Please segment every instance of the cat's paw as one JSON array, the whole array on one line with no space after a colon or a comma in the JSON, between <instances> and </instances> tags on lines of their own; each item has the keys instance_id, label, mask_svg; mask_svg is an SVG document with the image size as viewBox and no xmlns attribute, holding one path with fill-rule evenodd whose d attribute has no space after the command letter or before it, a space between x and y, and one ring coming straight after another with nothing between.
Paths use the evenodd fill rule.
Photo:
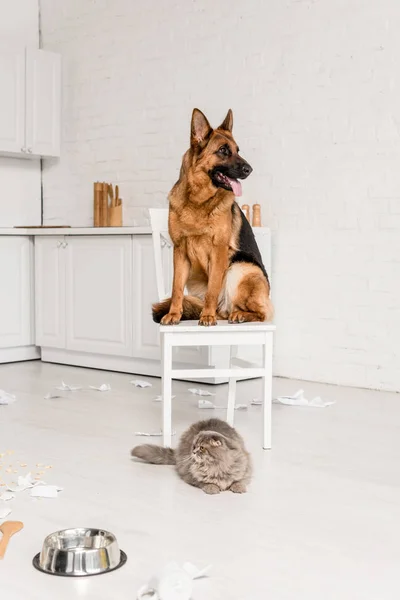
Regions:
<instances>
[{"instance_id":1,"label":"cat's paw","mask_svg":"<svg viewBox=\"0 0 400 600\"><path fill-rule=\"evenodd\" d=\"M246 485L243 482L239 481L238 482L234 482L230 487L230 491L234 492L235 493L246 493L247 489Z\"/></svg>"},{"instance_id":2,"label":"cat's paw","mask_svg":"<svg viewBox=\"0 0 400 600\"><path fill-rule=\"evenodd\" d=\"M215 484L213 484L209 483L211 484L206 484L202 486L203 491L208 494L217 494L221 492L220 488Z\"/></svg>"}]
</instances>

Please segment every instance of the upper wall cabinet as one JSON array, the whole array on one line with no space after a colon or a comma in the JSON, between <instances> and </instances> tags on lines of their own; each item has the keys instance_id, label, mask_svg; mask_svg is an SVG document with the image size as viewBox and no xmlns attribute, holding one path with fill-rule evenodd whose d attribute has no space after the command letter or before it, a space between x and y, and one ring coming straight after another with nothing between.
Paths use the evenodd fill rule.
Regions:
<instances>
[{"instance_id":1,"label":"upper wall cabinet","mask_svg":"<svg viewBox=\"0 0 400 600\"><path fill-rule=\"evenodd\" d=\"M61 64L60 55L41 50L28 49L21 51L0 52L0 154L5 155L24 157L34 157L43 156L56 157L60 156L61 82Z\"/></svg>"}]
</instances>

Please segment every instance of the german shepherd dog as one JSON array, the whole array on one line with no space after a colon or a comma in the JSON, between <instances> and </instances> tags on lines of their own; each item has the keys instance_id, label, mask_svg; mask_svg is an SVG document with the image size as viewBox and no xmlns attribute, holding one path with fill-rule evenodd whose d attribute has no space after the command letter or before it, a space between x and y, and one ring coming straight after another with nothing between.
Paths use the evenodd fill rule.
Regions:
<instances>
[{"instance_id":1,"label":"german shepherd dog","mask_svg":"<svg viewBox=\"0 0 400 600\"><path fill-rule=\"evenodd\" d=\"M235 196L241 196L241 179L246 179L253 169L239 154L239 149L232 135L233 115L230 109L219 128L213 130L204 114L195 108L192 115L190 147L183 158L179 179L169 194L169 232L173 242L174 269L172 298L153 305L153 320L164 325L178 324L180 320L199 319L199 324L206 326L217 325L217 319L227 319L232 323L271 320L273 316L269 280L250 225L235 200ZM184 296L185 285L190 295Z\"/></svg>"}]
</instances>

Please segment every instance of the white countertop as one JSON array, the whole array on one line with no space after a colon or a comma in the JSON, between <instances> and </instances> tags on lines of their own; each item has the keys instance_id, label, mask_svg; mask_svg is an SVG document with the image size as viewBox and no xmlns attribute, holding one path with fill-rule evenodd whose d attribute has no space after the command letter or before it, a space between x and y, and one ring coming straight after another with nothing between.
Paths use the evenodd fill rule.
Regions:
<instances>
[{"instance_id":1,"label":"white countertop","mask_svg":"<svg viewBox=\"0 0 400 600\"><path fill-rule=\"evenodd\" d=\"M151 234L151 230L150 226L133 226L129 227L82 227L48 228L45 227L41 228L0 228L0 235L12 235L16 236L27 235L38 236L36 235L45 236L74 235L136 235Z\"/></svg>"}]
</instances>

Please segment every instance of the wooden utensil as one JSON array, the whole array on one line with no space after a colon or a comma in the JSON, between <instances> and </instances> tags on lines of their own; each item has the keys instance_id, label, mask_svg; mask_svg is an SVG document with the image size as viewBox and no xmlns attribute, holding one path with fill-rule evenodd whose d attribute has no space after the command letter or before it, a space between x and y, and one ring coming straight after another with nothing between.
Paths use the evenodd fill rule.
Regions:
<instances>
[{"instance_id":1,"label":"wooden utensil","mask_svg":"<svg viewBox=\"0 0 400 600\"><path fill-rule=\"evenodd\" d=\"M108 191L109 185L103 181L102 207L102 213L101 222L100 226L105 227L108 225Z\"/></svg>"},{"instance_id":2,"label":"wooden utensil","mask_svg":"<svg viewBox=\"0 0 400 600\"><path fill-rule=\"evenodd\" d=\"M247 204L243 204L242 206L242 210L244 213L248 222L250 223L250 206Z\"/></svg>"},{"instance_id":3,"label":"wooden utensil","mask_svg":"<svg viewBox=\"0 0 400 600\"><path fill-rule=\"evenodd\" d=\"M101 223L101 204L102 188L102 184L99 182L95 182L94 185L94 225L95 227L99 227Z\"/></svg>"},{"instance_id":4,"label":"wooden utensil","mask_svg":"<svg viewBox=\"0 0 400 600\"><path fill-rule=\"evenodd\" d=\"M261 208L260 204L254 204L253 207L253 213L252 226L255 227L261 227Z\"/></svg>"},{"instance_id":5,"label":"wooden utensil","mask_svg":"<svg viewBox=\"0 0 400 600\"><path fill-rule=\"evenodd\" d=\"M115 202L114 206L118 206L121 202L120 198L119 197L119 188L117 184L115 187Z\"/></svg>"},{"instance_id":6,"label":"wooden utensil","mask_svg":"<svg viewBox=\"0 0 400 600\"><path fill-rule=\"evenodd\" d=\"M108 186L108 192L111 203L110 204L112 208L114 205L114 197L113 186L114 185L110 184Z\"/></svg>"},{"instance_id":7,"label":"wooden utensil","mask_svg":"<svg viewBox=\"0 0 400 600\"><path fill-rule=\"evenodd\" d=\"M13 535L21 530L24 526L22 522L16 521L6 521L0 526L0 530L3 534L0 542L0 559L3 559L10 539Z\"/></svg>"}]
</instances>

